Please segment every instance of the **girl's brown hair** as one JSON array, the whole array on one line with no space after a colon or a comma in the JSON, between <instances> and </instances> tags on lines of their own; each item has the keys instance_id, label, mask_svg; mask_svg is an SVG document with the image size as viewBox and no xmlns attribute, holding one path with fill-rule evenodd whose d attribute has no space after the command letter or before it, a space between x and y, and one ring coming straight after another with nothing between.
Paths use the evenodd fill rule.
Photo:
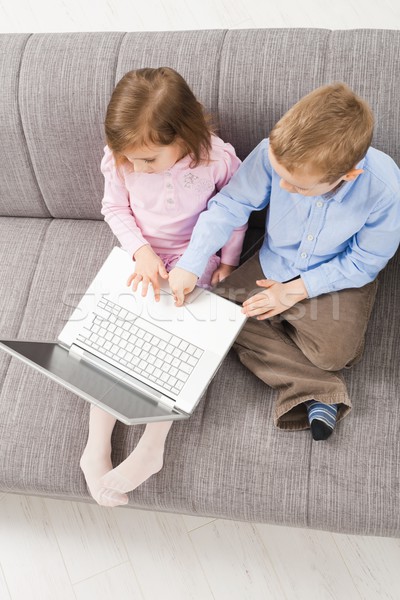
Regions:
<instances>
[{"instance_id":1,"label":"girl's brown hair","mask_svg":"<svg viewBox=\"0 0 400 600\"><path fill-rule=\"evenodd\" d=\"M277 161L285 167L289 172L306 167L323 174L323 182L333 183L353 169L365 155L372 141L374 122L372 110L367 103L353 92L346 84L340 82L320 87L305 96L288 111L284 115L273 128L269 136L271 149Z\"/></svg>"},{"instance_id":2,"label":"girl's brown hair","mask_svg":"<svg viewBox=\"0 0 400 600\"><path fill-rule=\"evenodd\" d=\"M208 160L211 147L211 135L213 131L209 116L205 114L202 104L196 100L195 96L182 76L170 67L144 68L126 73L115 87L106 112L105 129L107 144L113 153L117 167L130 165L123 152L133 148L151 145L169 145L178 140L183 146L183 150L192 157L192 168L204 160Z\"/></svg>"}]
</instances>

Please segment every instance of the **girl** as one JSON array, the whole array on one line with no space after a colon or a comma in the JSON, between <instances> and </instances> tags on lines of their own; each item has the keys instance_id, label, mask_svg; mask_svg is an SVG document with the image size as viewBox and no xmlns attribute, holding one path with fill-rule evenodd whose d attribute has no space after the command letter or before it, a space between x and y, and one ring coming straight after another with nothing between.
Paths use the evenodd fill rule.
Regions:
<instances>
[{"instance_id":1,"label":"girl","mask_svg":"<svg viewBox=\"0 0 400 600\"><path fill-rule=\"evenodd\" d=\"M184 79L171 68L164 67L156 69L147 68L129 72L117 84L108 106L105 123L107 143L101 167L105 180L105 191L102 207L102 214L123 247L133 258L135 270L126 283L135 291L142 281L142 295L146 295L149 284L153 285L155 300L160 299L159 277L166 278L189 244L191 234L200 213L206 209L208 200L227 183L240 164L232 146L214 135L201 105L196 99ZM135 450L114 470L111 461L111 436L116 420L112 415L93 405L90 410L89 437L80 464L92 496L100 505L113 506L128 503L127 492L134 489L162 468L165 440L173 421L148 424ZM212 256L203 275L198 283L205 287L218 283L231 273L238 264L247 225L234 231L230 239L221 251L221 256Z\"/></svg>"}]
</instances>

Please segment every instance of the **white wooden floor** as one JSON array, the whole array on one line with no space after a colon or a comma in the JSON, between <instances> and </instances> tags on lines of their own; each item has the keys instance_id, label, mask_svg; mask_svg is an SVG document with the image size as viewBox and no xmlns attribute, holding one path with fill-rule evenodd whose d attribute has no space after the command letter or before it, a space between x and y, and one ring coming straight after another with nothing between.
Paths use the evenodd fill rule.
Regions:
<instances>
[{"instance_id":1,"label":"white wooden floor","mask_svg":"<svg viewBox=\"0 0 400 600\"><path fill-rule=\"evenodd\" d=\"M351 536L297 529L116 508L111 510L94 505L22 496L4 495L0 502L0 600L236 600L398 600L400 596L400 540L380 538Z\"/></svg>"},{"instance_id":2,"label":"white wooden floor","mask_svg":"<svg viewBox=\"0 0 400 600\"><path fill-rule=\"evenodd\" d=\"M316 0L135 0L0 0L0 32L100 31L139 31L235 28L312 27L335 29L364 28L379 28L398 29L400 25L400 3L395 0Z\"/></svg>"},{"instance_id":3,"label":"white wooden floor","mask_svg":"<svg viewBox=\"0 0 400 600\"><path fill-rule=\"evenodd\" d=\"M400 540L351 536L297 529L120 509L107 509L92 505L4 494L0 498L0 600L269 600L400 600ZM272 27L316 27L338 29L361 28L400 28L400 3L395 0L260 0L81 0L0 0L0 32L180 30L187 29Z\"/></svg>"}]
</instances>

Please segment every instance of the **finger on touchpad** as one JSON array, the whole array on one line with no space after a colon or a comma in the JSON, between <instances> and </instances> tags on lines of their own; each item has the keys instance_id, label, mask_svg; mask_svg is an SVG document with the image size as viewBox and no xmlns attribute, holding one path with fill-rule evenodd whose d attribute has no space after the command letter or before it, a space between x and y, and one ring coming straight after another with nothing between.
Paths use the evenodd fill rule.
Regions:
<instances>
[{"instance_id":1,"label":"finger on touchpad","mask_svg":"<svg viewBox=\"0 0 400 600\"><path fill-rule=\"evenodd\" d=\"M204 292L204 289L196 286L193 291L186 295L185 298L185 303L188 304L192 303L197 298L198 298L200 294Z\"/></svg>"}]
</instances>

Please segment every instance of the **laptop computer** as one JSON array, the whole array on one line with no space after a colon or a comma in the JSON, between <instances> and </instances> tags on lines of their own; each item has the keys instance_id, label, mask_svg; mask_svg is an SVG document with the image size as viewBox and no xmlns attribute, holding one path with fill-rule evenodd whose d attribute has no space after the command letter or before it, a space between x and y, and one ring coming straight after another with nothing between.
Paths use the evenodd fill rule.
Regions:
<instances>
[{"instance_id":1,"label":"laptop computer","mask_svg":"<svg viewBox=\"0 0 400 600\"><path fill-rule=\"evenodd\" d=\"M161 280L160 302L156 302L151 286L144 298L139 287L135 293L125 284L133 269L132 258L123 250L115 246L61 332L56 343L0 340L0 348L43 373L79 396L107 411L126 424L146 423L155 421L184 419L190 416L247 319L239 306L204 289L196 288L182 307L176 307L167 281Z\"/></svg>"}]
</instances>

